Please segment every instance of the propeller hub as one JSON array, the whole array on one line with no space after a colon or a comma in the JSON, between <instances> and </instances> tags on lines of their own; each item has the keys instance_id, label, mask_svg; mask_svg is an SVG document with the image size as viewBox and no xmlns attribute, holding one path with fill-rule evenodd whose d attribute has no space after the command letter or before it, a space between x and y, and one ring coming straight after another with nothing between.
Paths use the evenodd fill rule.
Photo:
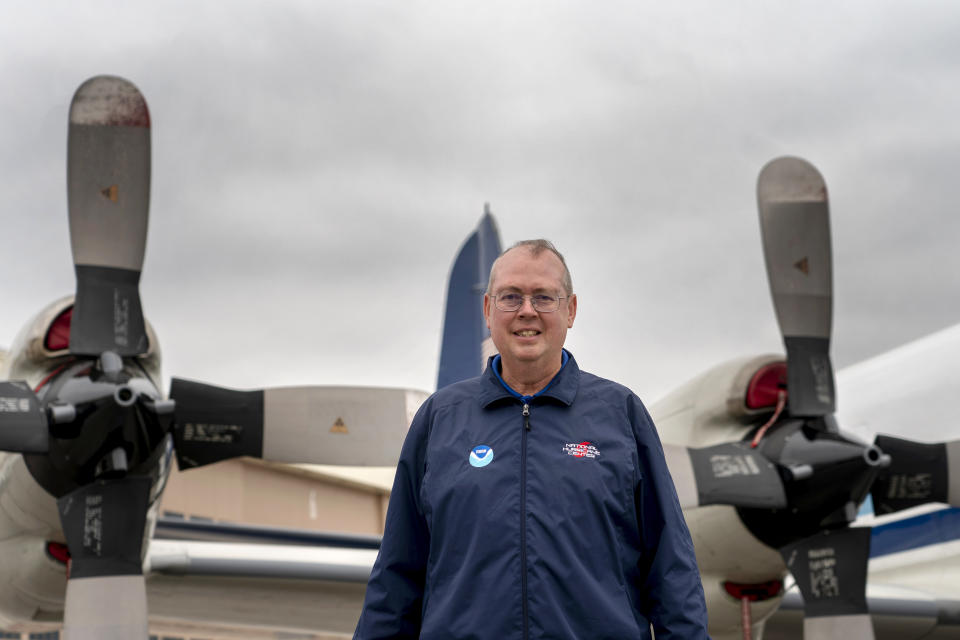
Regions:
<instances>
[{"instance_id":1,"label":"propeller hub","mask_svg":"<svg viewBox=\"0 0 960 640\"><path fill-rule=\"evenodd\" d=\"M114 391L113 398L116 403L119 407L128 407L132 406L137 402L138 394L131 386L124 384L117 386Z\"/></svg>"},{"instance_id":2,"label":"propeller hub","mask_svg":"<svg viewBox=\"0 0 960 640\"><path fill-rule=\"evenodd\" d=\"M824 529L846 526L856 517L857 506L864 500L887 457L875 446L859 442L837 432L831 420L820 418L804 419L788 418L773 427L759 445L760 452L780 469L787 500L787 508L779 510L739 508L738 513L748 528L762 541L777 549L788 543L811 535Z\"/></svg>"},{"instance_id":3,"label":"propeller hub","mask_svg":"<svg viewBox=\"0 0 960 640\"><path fill-rule=\"evenodd\" d=\"M128 474L151 476L157 484L168 465L158 463L167 453L166 441L172 425L172 412L157 411L170 401L164 401L156 387L136 366L129 366L116 354L106 352L95 360L83 360L55 376L40 391L40 403L50 417L50 447L47 453L26 455L27 466L39 484L55 496L62 496L101 477L117 478Z\"/></svg>"}]
</instances>

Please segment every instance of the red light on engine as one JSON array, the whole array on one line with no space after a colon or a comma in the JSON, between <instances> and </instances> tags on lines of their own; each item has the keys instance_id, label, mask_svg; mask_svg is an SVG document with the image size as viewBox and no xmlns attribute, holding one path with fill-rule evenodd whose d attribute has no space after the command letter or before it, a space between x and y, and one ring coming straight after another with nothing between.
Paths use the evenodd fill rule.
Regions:
<instances>
[{"instance_id":1,"label":"red light on engine","mask_svg":"<svg viewBox=\"0 0 960 640\"><path fill-rule=\"evenodd\" d=\"M65 565L68 563L71 557L67 545L57 542L47 542L46 549L49 556L58 562Z\"/></svg>"},{"instance_id":2,"label":"red light on engine","mask_svg":"<svg viewBox=\"0 0 960 640\"><path fill-rule=\"evenodd\" d=\"M728 581L723 583L724 588L728 594L738 600L746 599L752 602L768 600L777 596L781 593L783 586L782 581L777 580L768 582L753 584L743 584L730 582Z\"/></svg>"},{"instance_id":3,"label":"red light on engine","mask_svg":"<svg viewBox=\"0 0 960 640\"><path fill-rule=\"evenodd\" d=\"M760 368L751 378L747 388L745 401L748 409L755 410L775 407L777 403L779 390L786 389L787 369L785 362L775 362Z\"/></svg>"},{"instance_id":4,"label":"red light on engine","mask_svg":"<svg viewBox=\"0 0 960 640\"><path fill-rule=\"evenodd\" d=\"M57 351L69 348L70 329L72 318L73 307L71 306L59 314L50 326L47 331L44 342L45 348L50 351Z\"/></svg>"}]
</instances>

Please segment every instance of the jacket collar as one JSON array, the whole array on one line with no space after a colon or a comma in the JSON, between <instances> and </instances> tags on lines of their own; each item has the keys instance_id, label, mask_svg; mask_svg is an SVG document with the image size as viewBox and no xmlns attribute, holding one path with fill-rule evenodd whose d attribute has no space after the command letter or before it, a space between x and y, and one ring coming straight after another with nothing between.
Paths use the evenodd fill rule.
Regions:
<instances>
[{"instance_id":1,"label":"jacket collar","mask_svg":"<svg viewBox=\"0 0 960 640\"><path fill-rule=\"evenodd\" d=\"M566 363L556 375L545 390L537 394L537 398L551 398L568 406L572 404L579 386L580 371L573 354L565 350L569 357ZM499 401L517 399L505 387L501 382L499 377L494 371L494 360L497 356L491 356L481 377L481 390L479 396L480 405L485 408Z\"/></svg>"}]
</instances>

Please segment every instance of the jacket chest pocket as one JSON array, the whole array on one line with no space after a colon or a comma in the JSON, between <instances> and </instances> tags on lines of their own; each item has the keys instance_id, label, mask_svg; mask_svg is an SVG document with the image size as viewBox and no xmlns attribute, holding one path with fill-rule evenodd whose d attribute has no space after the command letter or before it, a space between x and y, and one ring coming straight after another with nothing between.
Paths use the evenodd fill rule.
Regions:
<instances>
[{"instance_id":1,"label":"jacket chest pocket","mask_svg":"<svg viewBox=\"0 0 960 640\"><path fill-rule=\"evenodd\" d=\"M613 443L585 439L576 441L559 441L550 443L529 460L528 491L532 499L542 499L549 512L557 514L569 523L588 523L599 519L622 520L632 502L634 472L628 452Z\"/></svg>"},{"instance_id":2,"label":"jacket chest pocket","mask_svg":"<svg viewBox=\"0 0 960 640\"><path fill-rule=\"evenodd\" d=\"M434 520L445 523L480 523L497 516L506 506L512 490L517 491L518 454L506 439L497 436L471 434L466 429L459 432L448 432L446 438L432 438L428 446L426 471L423 479L422 496Z\"/></svg>"}]
</instances>

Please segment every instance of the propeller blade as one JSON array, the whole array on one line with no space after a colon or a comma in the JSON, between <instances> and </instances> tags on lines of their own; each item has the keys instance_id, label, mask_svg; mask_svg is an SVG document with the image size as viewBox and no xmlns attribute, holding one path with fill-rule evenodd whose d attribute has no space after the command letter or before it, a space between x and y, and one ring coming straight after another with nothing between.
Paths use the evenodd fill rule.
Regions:
<instances>
[{"instance_id":1,"label":"propeller blade","mask_svg":"<svg viewBox=\"0 0 960 640\"><path fill-rule=\"evenodd\" d=\"M279 462L376 466L391 466L396 464L405 435L414 414L428 394L421 392L401 389L334 387L294 387L247 391L232 390L175 378L172 382L170 396L176 402L175 446L180 468L185 469L239 456L249 456Z\"/></svg>"},{"instance_id":2,"label":"propeller blade","mask_svg":"<svg viewBox=\"0 0 960 640\"><path fill-rule=\"evenodd\" d=\"M96 481L58 499L58 509L71 556L64 614L64 637L70 640L128 640L132 638L146 638L148 634L147 603L141 556L151 485L149 477L129 476L121 479Z\"/></svg>"},{"instance_id":3,"label":"propeller blade","mask_svg":"<svg viewBox=\"0 0 960 640\"><path fill-rule=\"evenodd\" d=\"M943 502L960 508L960 441L927 444L881 435L875 439L875 444L891 458L891 463L877 478L871 489L875 514L881 515L932 502ZM958 470L954 475L950 470Z\"/></svg>"},{"instance_id":4,"label":"propeller blade","mask_svg":"<svg viewBox=\"0 0 960 640\"><path fill-rule=\"evenodd\" d=\"M47 419L36 396L24 381L0 381L0 451L27 453L46 453L49 448L49 435Z\"/></svg>"},{"instance_id":5,"label":"propeller blade","mask_svg":"<svg viewBox=\"0 0 960 640\"><path fill-rule=\"evenodd\" d=\"M766 267L777 318L787 351L788 373L788 405L790 414L796 416L820 416L835 412L835 387L829 353L832 318L832 264L827 191L823 178L814 166L799 158L783 157L769 162L759 174L757 190Z\"/></svg>"},{"instance_id":6,"label":"propeller blade","mask_svg":"<svg viewBox=\"0 0 960 640\"><path fill-rule=\"evenodd\" d=\"M742 443L736 442L697 449L665 444L664 451L667 463L676 488L681 505L684 509L715 504L721 504L752 508L786 508L787 501L781 477L774 464L759 452Z\"/></svg>"},{"instance_id":7,"label":"propeller blade","mask_svg":"<svg viewBox=\"0 0 960 640\"><path fill-rule=\"evenodd\" d=\"M71 240L77 283L76 296L71 326L70 352L77 355L96 355L109 350L126 357L147 352L148 344L138 289L146 242L150 178L150 117L145 100L135 86L122 78L98 75L78 87L71 104L68 139L68 202Z\"/></svg>"},{"instance_id":8,"label":"propeller blade","mask_svg":"<svg viewBox=\"0 0 960 640\"><path fill-rule=\"evenodd\" d=\"M870 528L847 528L821 533L784 546L780 551L788 569L796 581L804 600L804 640L871 640L874 636L872 622L866 605L866 585L871 533Z\"/></svg>"}]
</instances>

